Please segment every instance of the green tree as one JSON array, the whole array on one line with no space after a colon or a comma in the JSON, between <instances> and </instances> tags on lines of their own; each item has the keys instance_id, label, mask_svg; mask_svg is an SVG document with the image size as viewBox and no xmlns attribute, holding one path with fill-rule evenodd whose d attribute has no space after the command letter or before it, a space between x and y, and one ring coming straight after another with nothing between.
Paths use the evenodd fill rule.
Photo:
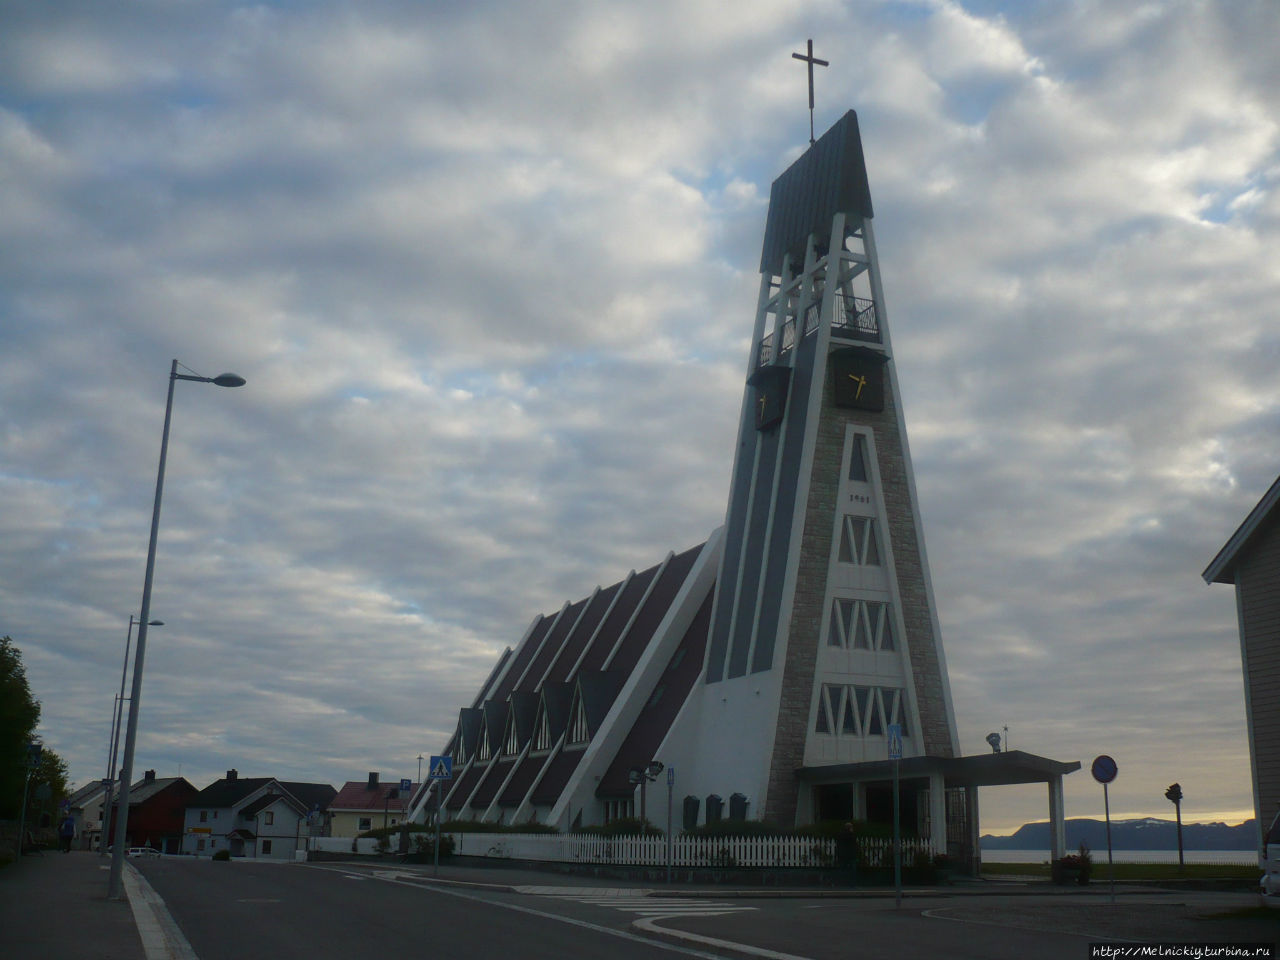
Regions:
<instances>
[{"instance_id":1,"label":"green tree","mask_svg":"<svg viewBox=\"0 0 1280 960\"><path fill-rule=\"evenodd\" d=\"M26 773L27 745L32 741L40 716L40 703L31 695L20 652L9 636L4 636L0 641L0 819L17 819L20 807ZM62 764L63 782L65 788L65 764Z\"/></svg>"},{"instance_id":2,"label":"green tree","mask_svg":"<svg viewBox=\"0 0 1280 960\"><path fill-rule=\"evenodd\" d=\"M26 821L31 827L44 826L56 826L61 817L59 803L70 794L67 778L68 769L65 761L46 746L42 752L39 764L32 772L28 787Z\"/></svg>"}]
</instances>

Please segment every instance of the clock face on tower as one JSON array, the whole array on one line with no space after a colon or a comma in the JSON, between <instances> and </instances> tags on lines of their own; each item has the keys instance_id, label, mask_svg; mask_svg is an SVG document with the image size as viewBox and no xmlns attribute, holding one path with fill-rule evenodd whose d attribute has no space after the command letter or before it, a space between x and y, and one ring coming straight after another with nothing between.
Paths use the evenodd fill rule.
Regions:
<instances>
[{"instance_id":1,"label":"clock face on tower","mask_svg":"<svg viewBox=\"0 0 1280 960\"><path fill-rule=\"evenodd\" d=\"M863 347L850 347L834 351L830 358L830 370L833 382L833 399L836 406L882 413L884 407L884 366L889 357L879 351Z\"/></svg>"},{"instance_id":2,"label":"clock face on tower","mask_svg":"<svg viewBox=\"0 0 1280 960\"><path fill-rule=\"evenodd\" d=\"M786 405L791 369L783 366L767 366L759 369L749 378L749 383L754 387L753 402L755 428L762 431L773 428L782 420Z\"/></svg>"}]
</instances>

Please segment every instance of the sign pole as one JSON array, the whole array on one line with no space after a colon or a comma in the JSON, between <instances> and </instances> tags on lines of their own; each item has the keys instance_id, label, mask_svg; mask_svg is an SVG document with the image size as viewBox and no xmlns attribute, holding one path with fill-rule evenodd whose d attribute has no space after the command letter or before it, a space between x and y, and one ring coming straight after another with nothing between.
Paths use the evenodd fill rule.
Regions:
<instances>
[{"instance_id":1,"label":"sign pole","mask_svg":"<svg viewBox=\"0 0 1280 960\"><path fill-rule=\"evenodd\" d=\"M900 809L900 765L902 750L902 729L900 724L889 724L888 729L888 751L893 764L893 849L895 896L895 906L900 910L902 901L901 854Z\"/></svg>"},{"instance_id":2,"label":"sign pole","mask_svg":"<svg viewBox=\"0 0 1280 960\"><path fill-rule=\"evenodd\" d=\"M1109 811L1109 799L1108 786L1116 777L1118 773L1118 766L1112 757L1105 755L1100 755L1094 759L1091 768L1091 772L1095 780L1103 785L1104 791L1104 810L1105 814L1110 886L1110 903L1115 904L1114 866Z\"/></svg>"},{"instance_id":3,"label":"sign pole","mask_svg":"<svg viewBox=\"0 0 1280 960\"><path fill-rule=\"evenodd\" d=\"M673 813L673 788L675 780L675 770L674 766L669 766L667 774L668 797L667 812L667 822L666 865L667 869L666 881L669 886L672 882L673 854L673 841L674 825L672 817Z\"/></svg>"},{"instance_id":4,"label":"sign pole","mask_svg":"<svg viewBox=\"0 0 1280 960\"><path fill-rule=\"evenodd\" d=\"M428 763L428 778L436 789L435 834L434 855L434 875L439 876L439 868L441 833L441 817L443 812L444 784L452 779L452 757L447 755L430 756Z\"/></svg>"},{"instance_id":5,"label":"sign pole","mask_svg":"<svg viewBox=\"0 0 1280 960\"><path fill-rule=\"evenodd\" d=\"M1104 809L1106 821L1110 892L1110 903L1115 904L1115 890L1111 827L1109 815L1109 807L1108 784L1104 781Z\"/></svg>"}]
</instances>

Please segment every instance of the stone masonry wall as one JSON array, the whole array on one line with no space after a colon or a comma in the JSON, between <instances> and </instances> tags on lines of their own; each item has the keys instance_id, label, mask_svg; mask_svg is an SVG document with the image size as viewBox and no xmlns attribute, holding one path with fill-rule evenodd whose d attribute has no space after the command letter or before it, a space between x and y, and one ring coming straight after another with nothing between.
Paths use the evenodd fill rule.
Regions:
<instances>
[{"instance_id":1,"label":"stone masonry wall","mask_svg":"<svg viewBox=\"0 0 1280 960\"><path fill-rule=\"evenodd\" d=\"M932 757L954 755L947 720L944 687L926 587L891 381L885 372L885 410L880 414L834 407L830 379L825 379L791 619L785 645L786 654L777 726L764 811L764 818L783 825L795 823L798 787L794 772L802 766L825 603L846 427L851 423L873 428L888 529L910 655L910 663L921 720L924 752Z\"/></svg>"}]
</instances>

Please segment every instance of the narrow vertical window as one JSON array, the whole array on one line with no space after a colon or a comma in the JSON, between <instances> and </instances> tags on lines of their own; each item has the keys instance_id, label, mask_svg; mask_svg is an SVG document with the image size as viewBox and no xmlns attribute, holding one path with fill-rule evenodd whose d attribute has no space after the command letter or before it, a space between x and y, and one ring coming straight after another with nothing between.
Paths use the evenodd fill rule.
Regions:
<instances>
[{"instance_id":1,"label":"narrow vertical window","mask_svg":"<svg viewBox=\"0 0 1280 960\"><path fill-rule=\"evenodd\" d=\"M857 601L854 613L854 629L852 645L854 649L873 649L872 636L868 628L867 615L868 604L863 601Z\"/></svg>"},{"instance_id":2,"label":"narrow vertical window","mask_svg":"<svg viewBox=\"0 0 1280 960\"><path fill-rule=\"evenodd\" d=\"M857 736L860 730L855 709L854 687L846 686L844 691L841 730L842 734Z\"/></svg>"},{"instance_id":3,"label":"narrow vertical window","mask_svg":"<svg viewBox=\"0 0 1280 960\"><path fill-rule=\"evenodd\" d=\"M866 565L872 565L877 566L881 565L880 555L877 542L876 525L873 519L866 517L866 539L861 562Z\"/></svg>"},{"instance_id":4,"label":"narrow vertical window","mask_svg":"<svg viewBox=\"0 0 1280 960\"><path fill-rule=\"evenodd\" d=\"M856 601L838 598L833 602L828 635L828 645L834 647L847 648L849 644L849 634L856 609Z\"/></svg>"},{"instance_id":5,"label":"narrow vertical window","mask_svg":"<svg viewBox=\"0 0 1280 960\"><path fill-rule=\"evenodd\" d=\"M855 434L851 452L849 476L850 480L867 483L869 479L867 470L865 434Z\"/></svg>"}]
</instances>

